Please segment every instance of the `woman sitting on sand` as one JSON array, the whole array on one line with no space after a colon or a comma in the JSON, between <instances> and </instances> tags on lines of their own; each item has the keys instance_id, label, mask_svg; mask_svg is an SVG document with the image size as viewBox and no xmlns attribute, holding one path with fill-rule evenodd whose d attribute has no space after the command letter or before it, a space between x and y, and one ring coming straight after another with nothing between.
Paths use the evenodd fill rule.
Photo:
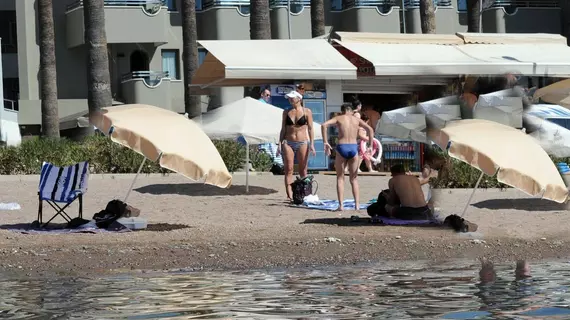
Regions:
<instances>
[{"instance_id":1,"label":"woman sitting on sand","mask_svg":"<svg viewBox=\"0 0 570 320\"><path fill-rule=\"evenodd\" d=\"M283 112L282 125L280 134L279 153L283 156L285 178L284 179L287 197L290 201L292 197L291 183L293 183L293 174L294 160L296 156L299 167L299 175L303 178L308 175L307 171L309 151L314 155L316 154L314 146L313 118L311 110L303 107L301 103L303 98L300 93L296 91L291 91L286 95L292 108Z\"/></svg>"}]
</instances>

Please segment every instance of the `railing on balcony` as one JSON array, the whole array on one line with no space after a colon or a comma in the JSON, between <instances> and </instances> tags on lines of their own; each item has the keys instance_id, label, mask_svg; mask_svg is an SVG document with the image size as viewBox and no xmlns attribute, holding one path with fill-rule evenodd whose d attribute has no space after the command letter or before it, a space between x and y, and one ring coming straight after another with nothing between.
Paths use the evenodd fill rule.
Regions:
<instances>
[{"instance_id":1,"label":"railing on balcony","mask_svg":"<svg viewBox=\"0 0 570 320\"><path fill-rule=\"evenodd\" d=\"M4 109L6 110L18 112L19 110L19 105L18 101L14 100L4 99Z\"/></svg>"},{"instance_id":2,"label":"railing on balcony","mask_svg":"<svg viewBox=\"0 0 570 320\"><path fill-rule=\"evenodd\" d=\"M345 9L359 7L377 7L380 12L385 13L389 12L394 6L399 6L399 1L393 0L346 0L342 2L342 9Z\"/></svg>"},{"instance_id":3,"label":"railing on balcony","mask_svg":"<svg viewBox=\"0 0 570 320\"><path fill-rule=\"evenodd\" d=\"M107 6L135 7L148 6L166 6L166 0L104 0L104 5ZM69 11L83 6L83 0L79 0L74 2L67 6L67 11Z\"/></svg>"},{"instance_id":4,"label":"railing on balcony","mask_svg":"<svg viewBox=\"0 0 570 320\"><path fill-rule=\"evenodd\" d=\"M142 80L149 86L153 87L159 85L163 78L169 78L168 72L141 71L136 71L123 75L120 80L123 82L131 80Z\"/></svg>"},{"instance_id":5,"label":"railing on balcony","mask_svg":"<svg viewBox=\"0 0 570 320\"><path fill-rule=\"evenodd\" d=\"M543 8L559 8L561 3L557 0L495 0L489 8ZM458 10L462 12L467 11L467 0L458 0Z\"/></svg>"},{"instance_id":6,"label":"railing on balcony","mask_svg":"<svg viewBox=\"0 0 570 320\"><path fill-rule=\"evenodd\" d=\"M452 6L452 0L432 0L434 1L434 5L438 7L448 7ZM420 3L420 0L406 0L405 2L404 0L404 5L406 8L415 7L419 7Z\"/></svg>"},{"instance_id":7,"label":"railing on balcony","mask_svg":"<svg viewBox=\"0 0 570 320\"><path fill-rule=\"evenodd\" d=\"M202 3L202 10L205 10L216 7L234 7L238 8L241 13L244 14L249 14L250 12L250 1L248 0L204 0Z\"/></svg>"},{"instance_id":8,"label":"railing on balcony","mask_svg":"<svg viewBox=\"0 0 570 320\"><path fill-rule=\"evenodd\" d=\"M305 7L310 7L310 0L291 0L290 3L290 12L295 14L300 13L303 9ZM284 7L286 8L288 4L288 0L270 0L269 5L271 9L275 8Z\"/></svg>"},{"instance_id":9,"label":"railing on balcony","mask_svg":"<svg viewBox=\"0 0 570 320\"><path fill-rule=\"evenodd\" d=\"M495 0L492 5L492 7L532 7L536 8L553 7L560 7L559 1L555 0Z\"/></svg>"}]
</instances>

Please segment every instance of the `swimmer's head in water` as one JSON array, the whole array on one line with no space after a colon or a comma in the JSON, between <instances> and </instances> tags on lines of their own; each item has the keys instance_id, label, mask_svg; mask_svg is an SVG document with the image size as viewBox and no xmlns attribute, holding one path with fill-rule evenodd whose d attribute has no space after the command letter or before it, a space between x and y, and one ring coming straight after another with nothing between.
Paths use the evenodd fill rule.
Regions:
<instances>
[{"instance_id":1,"label":"swimmer's head in water","mask_svg":"<svg viewBox=\"0 0 570 320\"><path fill-rule=\"evenodd\" d=\"M343 104L341 107L341 112L342 114L346 114L352 112L353 109L352 108L349 104Z\"/></svg>"},{"instance_id":2,"label":"swimmer's head in water","mask_svg":"<svg viewBox=\"0 0 570 320\"><path fill-rule=\"evenodd\" d=\"M393 165L390 169L390 173L391 171L392 176L404 174L406 173L404 166L400 164L395 164L397 165Z\"/></svg>"}]
</instances>

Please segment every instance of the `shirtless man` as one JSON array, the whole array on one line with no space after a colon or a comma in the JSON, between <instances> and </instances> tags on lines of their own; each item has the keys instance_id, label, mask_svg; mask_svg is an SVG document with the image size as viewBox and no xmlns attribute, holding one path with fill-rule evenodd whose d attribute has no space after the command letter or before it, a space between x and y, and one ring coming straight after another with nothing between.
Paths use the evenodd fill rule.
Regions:
<instances>
[{"instance_id":1,"label":"shirtless man","mask_svg":"<svg viewBox=\"0 0 570 320\"><path fill-rule=\"evenodd\" d=\"M420 179L414 176L407 175L403 165L395 165L391 167L392 177L389 182L389 194L386 195L388 204L385 207L386 211L390 217L405 220L425 219L429 215L430 210L426 202L424 193L421 187Z\"/></svg>"},{"instance_id":2,"label":"shirtless man","mask_svg":"<svg viewBox=\"0 0 570 320\"><path fill-rule=\"evenodd\" d=\"M373 129L362 120L354 116L350 105L343 105L341 108L341 114L321 124L322 135L326 154L330 156L332 148L328 142L327 130L330 125L336 125L338 129L338 143L336 149L335 164L335 168L337 176L337 193L339 204L339 211L344 210L343 206L345 165L348 165L349 177L355 202L355 210L359 210L359 189L357 180L359 159L358 156L358 148L357 139L360 126L367 130L369 136L373 136ZM367 148L370 149L370 141Z\"/></svg>"}]
</instances>

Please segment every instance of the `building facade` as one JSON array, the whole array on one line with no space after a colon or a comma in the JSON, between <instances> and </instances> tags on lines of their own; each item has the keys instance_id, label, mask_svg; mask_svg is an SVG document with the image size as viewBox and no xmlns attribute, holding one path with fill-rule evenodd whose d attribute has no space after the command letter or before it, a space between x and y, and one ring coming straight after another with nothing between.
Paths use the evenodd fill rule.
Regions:
<instances>
[{"instance_id":1,"label":"building facade","mask_svg":"<svg viewBox=\"0 0 570 320\"><path fill-rule=\"evenodd\" d=\"M181 53L182 49L182 32L179 0L105 0L106 27L113 98L118 103L145 103L180 112L184 109ZM17 112L21 129L26 133L38 133L41 124L39 81L39 49L36 0L2 0L0 4L0 37L2 41L2 53L4 108ZM63 129L74 126L73 122L87 111L86 47L84 41L83 10L82 2L75 0L54 0L54 16L60 116ZM325 0L326 23L329 30L344 31L395 33L421 33L419 13L419 0ZM567 33L567 22L563 21L564 3L556 0L496 0L493 6L483 11L483 32L496 33ZM196 0L198 37L202 40L249 39L249 0ZM311 38L310 0L292 0L288 10L286 0L270 0L272 37L278 39ZM466 0L435 0L436 4L436 25L438 33L466 32ZM243 96L243 88L221 88L212 96L203 98L203 109L223 105ZM207 53L200 48L200 63Z\"/></svg>"}]
</instances>

